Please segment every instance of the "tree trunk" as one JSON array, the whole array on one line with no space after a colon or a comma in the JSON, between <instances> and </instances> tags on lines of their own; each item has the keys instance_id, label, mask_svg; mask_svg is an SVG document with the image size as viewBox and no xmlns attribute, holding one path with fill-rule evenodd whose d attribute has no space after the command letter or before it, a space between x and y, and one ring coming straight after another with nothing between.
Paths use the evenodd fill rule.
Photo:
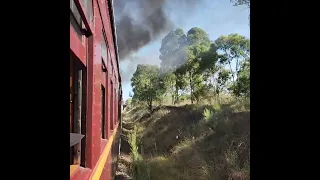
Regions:
<instances>
[{"instance_id":1,"label":"tree trunk","mask_svg":"<svg viewBox=\"0 0 320 180\"><path fill-rule=\"evenodd\" d=\"M174 99L175 101L174 97L175 97L173 93L172 95L172 103L174 106Z\"/></svg>"},{"instance_id":2,"label":"tree trunk","mask_svg":"<svg viewBox=\"0 0 320 180\"><path fill-rule=\"evenodd\" d=\"M190 98L191 100L191 104L193 104L193 92L192 79L192 74L189 70L189 80L190 86L190 90L191 94L190 92L191 96Z\"/></svg>"},{"instance_id":3,"label":"tree trunk","mask_svg":"<svg viewBox=\"0 0 320 180\"><path fill-rule=\"evenodd\" d=\"M234 73L231 66L231 62L229 62L230 70L232 77L233 83L235 80Z\"/></svg>"},{"instance_id":4,"label":"tree trunk","mask_svg":"<svg viewBox=\"0 0 320 180\"><path fill-rule=\"evenodd\" d=\"M176 104L178 100L178 91L179 89L177 85L176 86L175 93L175 97L174 104ZM176 79L176 81L177 81L177 80ZM177 83L176 82L176 84L177 84Z\"/></svg>"},{"instance_id":5,"label":"tree trunk","mask_svg":"<svg viewBox=\"0 0 320 180\"><path fill-rule=\"evenodd\" d=\"M151 113L152 110L152 100L148 103L149 105L148 107Z\"/></svg>"}]
</instances>

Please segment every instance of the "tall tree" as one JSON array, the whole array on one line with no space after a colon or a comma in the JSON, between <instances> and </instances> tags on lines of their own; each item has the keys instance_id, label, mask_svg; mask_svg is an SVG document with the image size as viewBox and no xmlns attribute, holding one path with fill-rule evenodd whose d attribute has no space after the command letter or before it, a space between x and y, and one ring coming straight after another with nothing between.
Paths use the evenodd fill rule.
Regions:
<instances>
[{"instance_id":1,"label":"tall tree","mask_svg":"<svg viewBox=\"0 0 320 180\"><path fill-rule=\"evenodd\" d=\"M188 47L187 48L187 60L183 66L182 65L181 70L185 76L188 80L189 87L191 98L191 103L193 103L195 99L198 102L200 99L201 94L203 94L204 90L203 75L201 70L202 54L203 54L210 51L210 45L211 43L207 33L203 30L197 27L196 27L189 29L187 36Z\"/></svg>"},{"instance_id":2,"label":"tall tree","mask_svg":"<svg viewBox=\"0 0 320 180\"><path fill-rule=\"evenodd\" d=\"M202 75L199 70L201 58L200 60L199 56L201 52L205 47L200 45L201 44L194 44L189 47L188 55L188 59L186 63L182 66L181 66L180 70L185 76L188 80L188 82L190 93L191 99L191 103L193 103L195 99L196 98L194 92L202 85L199 85L203 82L203 78Z\"/></svg>"},{"instance_id":3,"label":"tall tree","mask_svg":"<svg viewBox=\"0 0 320 180\"><path fill-rule=\"evenodd\" d=\"M239 71L238 76L236 83L232 84L230 88L233 94L238 97L250 97L250 59L246 59L248 60L243 61L241 65L241 67Z\"/></svg>"},{"instance_id":4,"label":"tall tree","mask_svg":"<svg viewBox=\"0 0 320 180\"><path fill-rule=\"evenodd\" d=\"M175 96L176 81L176 77L174 73L171 72L167 72L169 73L162 74L163 78L163 84L166 90L167 90L166 93L170 94L172 98L172 104L174 104Z\"/></svg>"},{"instance_id":5,"label":"tall tree","mask_svg":"<svg viewBox=\"0 0 320 180\"><path fill-rule=\"evenodd\" d=\"M216 93L219 100L219 96L222 91L227 87L227 83L229 79L230 75L230 71L228 69L222 68L221 68L218 74L217 85L216 89Z\"/></svg>"},{"instance_id":6,"label":"tall tree","mask_svg":"<svg viewBox=\"0 0 320 180\"><path fill-rule=\"evenodd\" d=\"M174 31L172 31L167 34L162 40L160 51L160 55L159 57L162 62L161 63L161 70L164 72L175 70L176 68L184 63L186 58L184 52L181 52L185 46L187 41L186 35L184 33L182 29L177 29Z\"/></svg>"},{"instance_id":7,"label":"tall tree","mask_svg":"<svg viewBox=\"0 0 320 180\"><path fill-rule=\"evenodd\" d=\"M171 88L172 102L176 102L178 98L179 94L179 85L183 85L185 83L179 81L183 80L183 79L176 77L179 75L174 71L179 67L184 64L187 58L187 54L185 48L187 44L187 38L182 29L177 29L174 31L172 31L167 34L162 40L160 51L161 69L161 73L164 74L168 74L168 76L164 79L170 81L166 81L166 85Z\"/></svg>"},{"instance_id":8,"label":"tall tree","mask_svg":"<svg viewBox=\"0 0 320 180\"><path fill-rule=\"evenodd\" d=\"M210 43L211 43L208 35L205 31L200 28L196 27L194 27L189 30L187 34L187 39L188 45L194 45L196 44L207 47L210 47Z\"/></svg>"},{"instance_id":9,"label":"tall tree","mask_svg":"<svg viewBox=\"0 0 320 180\"><path fill-rule=\"evenodd\" d=\"M210 87L208 88L214 88L217 75L219 68L216 63L217 63L219 57L216 51L217 51L216 45L213 42L210 46L210 49L207 51L202 52L200 56L201 62L200 60L200 65L199 69L203 76L204 81L206 81L206 85Z\"/></svg>"},{"instance_id":10,"label":"tall tree","mask_svg":"<svg viewBox=\"0 0 320 180\"><path fill-rule=\"evenodd\" d=\"M231 34L227 36L221 36L215 41L216 47L217 45L217 50L220 56L219 57L219 63L223 64L224 65L228 65L229 67L230 73L231 71L232 81L234 82L238 74L241 62L245 59L250 58L250 40L245 37L238 34ZM234 65L235 67L232 66Z\"/></svg>"},{"instance_id":11,"label":"tall tree","mask_svg":"<svg viewBox=\"0 0 320 180\"><path fill-rule=\"evenodd\" d=\"M133 94L133 99L135 99L141 101L146 102L150 110L152 109L153 102L159 100L164 92L165 91L162 86L160 79L159 67L154 65L145 65L139 64L131 80L131 84L133 88L134 96Z\"/></svg>"}]
</instances>

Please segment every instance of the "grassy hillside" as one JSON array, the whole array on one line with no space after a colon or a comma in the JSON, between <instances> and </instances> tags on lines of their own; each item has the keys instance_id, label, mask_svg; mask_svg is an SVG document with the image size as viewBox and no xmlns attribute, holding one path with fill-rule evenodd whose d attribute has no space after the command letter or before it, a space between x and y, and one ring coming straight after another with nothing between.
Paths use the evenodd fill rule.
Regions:
<instances>
[{"instance_id":1,"label":"grassy hillside","mask_svg":"<svg viewBox=\"0 0 320 180\"><path fill-rule=\"evenodd\" d=\"M222 101L221 104L205 105L200 105L158 106L151 113L144 107L136 107L126 110L124 114L122 147L118 174L116 179L157 180L226 180L230 179L239 180L243 180L250 179L250 112L248 102L242 101L229 101Z\"/></svg>"}]
</instances>

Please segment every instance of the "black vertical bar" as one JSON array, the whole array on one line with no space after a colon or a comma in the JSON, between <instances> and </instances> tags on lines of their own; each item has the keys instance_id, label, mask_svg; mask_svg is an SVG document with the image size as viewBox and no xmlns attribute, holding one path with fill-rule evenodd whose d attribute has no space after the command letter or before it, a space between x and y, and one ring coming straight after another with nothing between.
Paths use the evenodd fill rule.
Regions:
<instances>
[{"instance_id":1,"label":"black vertical bar","mask_svg":"<svg viewBox=\"0 0 320 180\"><path fill-rule=\"evenodd\" d=\"M101 128L102 138L105 139L105 89L103 85L101 85Z\"/></svg>"}]
</instances>

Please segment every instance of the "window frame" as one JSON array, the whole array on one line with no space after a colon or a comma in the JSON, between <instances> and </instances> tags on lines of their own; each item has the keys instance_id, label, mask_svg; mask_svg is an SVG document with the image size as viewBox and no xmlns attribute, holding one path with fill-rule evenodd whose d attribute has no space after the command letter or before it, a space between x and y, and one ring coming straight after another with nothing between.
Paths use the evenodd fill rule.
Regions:
<instances>
[{"instance_id":1,"label":"window frame","mask_svg":"<svg viewBox=\"0 0 320 180\"><path fill-rule=\"evenodd\" d=\"M108 111L107 106L108 89L107 91L108 86L107 81L107 70L106 66L104 62L104 58L102 56L101 58L101 69L102 71L101 76L106 76L101 78L101 80L104 82L101 82L101 87L105 88L104 89L104 97L103 99L101 98L102 103L101 101L102 110L101 112L102 116L101 121L105 121L103 122L101 122L101 130L102 136L101 134L102 139L108 139L109 134L107 133L109 132L108 129L109 127L107 119L108 117L107 115ZM104 107L103 109L103 105L104 103ZM103 91L100 92L103 93Z\"/></svg>"},{"instance_id":2,"label":"window frame","mask_svg":"<svg viewBox=\"0 0 320 180\"><path fill-rule=\"evenodd\" d=\"M111 72L113 71L112 64L112 58L109 47L108 49L109 55L109 59L110 59L108 63L108 67L110 76L111 78L113 73Z\"/></svg>"},{"instance_id":3,"label":"window frame","mask_svg":"<svg viewBox=\"0 0 320 180\"><path fill-rule=\"evenodd\" d=\"M107 69L108 61L110 61L109 54L109 48L108 43L105 32L104 28L102 26L102 33L101 37L102 35L101 44L101 54L103 61L105 69L106 67ZM104 58L102 51L103 47L102 49L102 42L105 46L106 55Z\"/></svg>"},{"instance_id":4,"label":"window frame","mask_svg":"<svg viewBox=\"0 0 320 180\"><path fill-rule=\"evenodd\" d=\"M71 105L70 110L71 110L70 115L72 114L72 117L70 117L70 133L75 133L84 135L80 142L70 147L70 166L80 166L85 167L86 165L85 158L86 160L86 125L87 121L86 116L86 90L87 86L86 77L87 72L86 71L86 67L76 55L70 52L70 68L73 72L70 74L72 79L71 83L70 100ZM80 121L78 120L80 115ZM80 84L77 83L80 82Z\"/></svg>"},{"instance_id":5,"label":"window frame","mask_svg":"<svg viewBox=\"0 0 320 180\"><path fill-rule=\"evenodd\" d=\"M84 36L85 35L87 37L91 37L89 36L93 35L92 27L92 23L94 16L93 4L93 0L89 0L91 3L91 18L90 20L87 14L88 9L87 8L87 4L86 6L80 1L82 0L69 0L74 2L78 11L80 15L80 17L82 21L85 28ZM82 26L81 23L80 26Z\"/></svg>"},{"instance_id":6,"label":"window frame","mask_svg":"<svg viewBox=\"0 0 320 180\"><path fill-rule=\"evenodd\" d=\"M87 0L85 4L85 6L82 2L82 0L70 0L70 44L70 48L75 55L80 59L85 66L87 62L86 58L87 52L86 47L88 44L88 32L92 33L93 25L94 14L94 10L93 6L94 2L93 0ZM74 14L74 11L78 11L75 13L80 15L80 19L78 22L77 19ZM88 17L87 13L84 13L86 12L90 13L90 17ZM83 31L84 27L86 28L86 32ZM86 4L90 4L91 2L91 6ZM92 10L89 10L89 6L90 8ZM73 6L71 3L74 3ZM82 36L85 35L85 37ZM80 24L79 23L80 20Z\"/></svg>"},{"instance_id":7,"label":"window frame","mask_svg":"<svg viewBox=\"0 0 320 180\"><path fill-rule=\"evenodd\" d=\"M114 95L113 88L114 86L113 81L114 80L110 79L110 124L109 122L110 126L110 132L111 134L114 129L114 97L113 93Z\"/></svg>"},{"instance_id":8,"label":"window frame","mask_svg":"<svg viewBox=\"0 0 320 180\"><path fill-rule=\"evenodd\" d=\"M111 75L114 79L114 73L115 75L114 70L113 61L111 61Z\"/></svg>"}]
</instances>

